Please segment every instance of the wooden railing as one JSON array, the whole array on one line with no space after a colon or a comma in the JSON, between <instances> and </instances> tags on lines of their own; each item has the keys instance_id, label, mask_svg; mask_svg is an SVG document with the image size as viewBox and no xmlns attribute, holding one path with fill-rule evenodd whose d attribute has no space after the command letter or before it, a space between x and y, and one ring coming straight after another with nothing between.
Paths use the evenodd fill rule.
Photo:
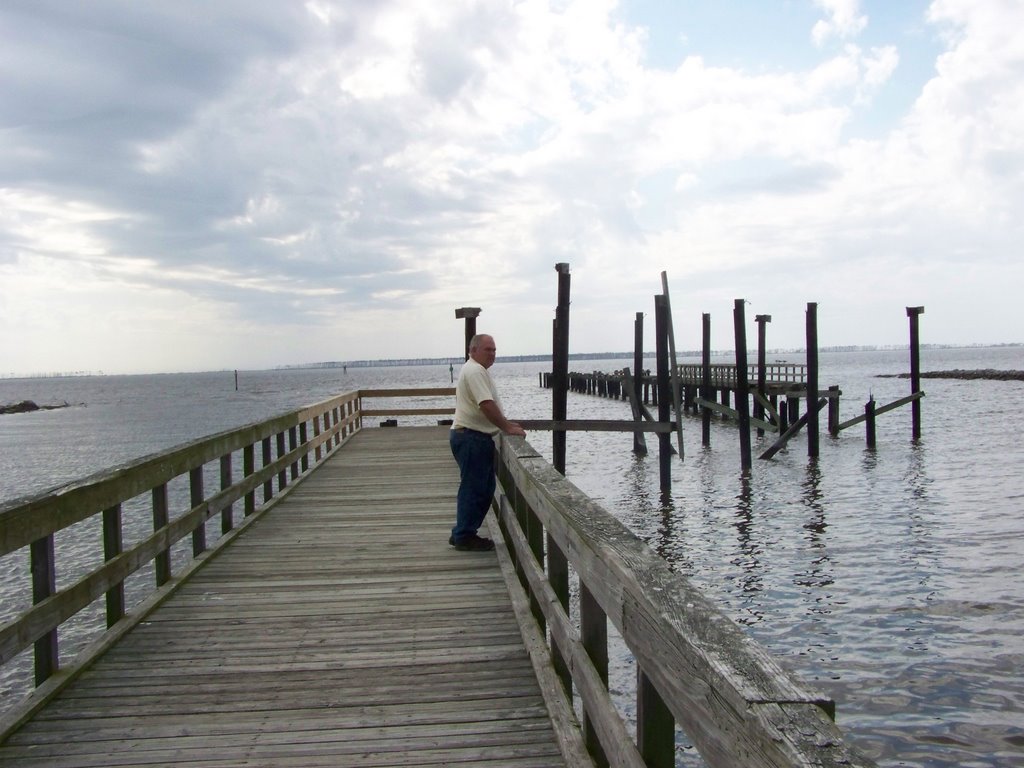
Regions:
<instances>
[{"instance_id":1,"label":"wooden railing","mask_svg":"<svg viewBox=\"0 0 1024 768\"><path fill-rule=\"evenodd\" d=\"M806 364L766 363L765 368L766 383L775 385L786 384L806 384ZM735 364L711 364L711 386L718 388L735 387L737 382L737 372ZM681 364L676 367L680 383L690 385L700 385L703 381L703 366L699 364ZM748 367L748 381L753 387L758 382L759 366L751 363Z\"/></svg>"},{"instance_id":2,"label":"wooden railing","mask_svg":"<svg viewBox=\"0 0 1024 768\"><path fill-rule=\"evenodd\" d=\"M672 766L675 760L675 723L681 727L709 766L871 766L872 761L844 742L834 720L834 702L811 690L775 661L684 578L674 572L621 523L559 474L521 438L502 438L499 452L497 509L502 530L541 637L550 636L552 663L563 685L555 686L565 699L564 711L574 711L566 691L577 691L582 706L584 741L596 763L617 766ZM637 665L635 740L615 708L608 691L608 620L614 625ZM570 585L578 583L578 596L570 609Z\"/></svg>"},{"instance_id":3,"label":"wooden railing","mask_svg":"<svg viewBox=\"0 0 1024 768\"><path fill-rule=\"evenodd\" d=\"M359 391L360 399L359 408L364 417L385 416L430 415L450 415L454 413L454 408L449 405L439 406L395 408L394 406L379 408L365 408L364 399L399 398L433 399L438 398L447 398L447 402L451 403L455 393L455 387L440 388L394 389L368 389Z\"/></svg>"},{"instance_id":4,"label":"wooden railing","mask_svg":"<svg viewBox=\"0 0 1024 768\"><path fill-rule=\"evenodd\" d=\"M27 549L25 578L31 585L32 606L0 626L0 667L8 664L26 649L33 648L35 694L0 717L0 740L172 592L188 574L234 537L361 427L363 416L451 413L453 409L385 407L364 411L363 398L405 398L454 393L450 390L401 389L352 391L267 420L190 442L41 494L0 505L0 556ZM78 523L87 527L74 532L78 540L103 542L102 561L68 586L57 589L58 562L54 536ZM105 597L106 627L67 665L62 667L58 650L58 629L101 597ZM131 547L124 547L124 509L151 508L153 528ZM156 581L133 609L126 609L125 581L133 574L152 563ZM191 535L191 556L176 574L173 570L172 546ZM220 536L211 544L207 542L207 520L220 517ZM203 479L208 475L219 476L219 490L208 493ZM188 489L176 508L177 494L169 493L170 484ZM233 512L238 502L242 507L244 518L236 523ZM173 516L172 508L185 509Z\"/></svg>"}]
</instances>

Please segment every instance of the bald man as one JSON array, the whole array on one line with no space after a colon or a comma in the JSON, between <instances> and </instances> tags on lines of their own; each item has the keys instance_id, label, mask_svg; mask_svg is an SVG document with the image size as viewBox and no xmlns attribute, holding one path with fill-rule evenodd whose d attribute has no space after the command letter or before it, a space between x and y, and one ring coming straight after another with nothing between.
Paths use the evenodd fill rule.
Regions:
<instances>
[{"instance_id":1,"label":"bald man","mask_svg":"<svg viewBox=\"0 0 1024 768\"><path fill-rule=\"evenodd\" d=\"M496 388L488 370L496 360L496 346L492 336L479 333L470 340L469 358L462 367L456 387L456 408L450 435L451 450L460 468L460 483L457 500L456 521L448 543L461 551L489 551L494 549L493 540L478 535L494 495L496 480L494 468L495 435L500 433L525 437L525 430L517 423L504 416Z\"/></svg>"}]
</instances>

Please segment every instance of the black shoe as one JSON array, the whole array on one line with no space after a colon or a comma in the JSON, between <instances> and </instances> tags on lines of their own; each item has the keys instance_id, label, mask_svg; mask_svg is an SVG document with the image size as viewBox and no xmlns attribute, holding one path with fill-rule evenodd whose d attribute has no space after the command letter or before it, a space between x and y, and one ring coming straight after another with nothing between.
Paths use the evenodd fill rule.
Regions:
<instances>
[{"instance_id":1,"label":"black shoe","mask_svg":"<svg viewBox=\"0 0 1024 768\"><path fill-rule=\"evenodd\" d=\"M449 545L453 546L455 545L455 541L453 536L450 536L448 541Z\"/></svg>"},{"instance_id":2,"label":"black shoe","mask_svg":"<svg viewBox=\"0 0 1024 768\"><path fill-rule=\"evenodd\" d=\"M455 549L459 551L492 551L495 547L494 542L490 539L481 537L474 535L458 541L454 543Z\"/></svg>"}]
</instances>

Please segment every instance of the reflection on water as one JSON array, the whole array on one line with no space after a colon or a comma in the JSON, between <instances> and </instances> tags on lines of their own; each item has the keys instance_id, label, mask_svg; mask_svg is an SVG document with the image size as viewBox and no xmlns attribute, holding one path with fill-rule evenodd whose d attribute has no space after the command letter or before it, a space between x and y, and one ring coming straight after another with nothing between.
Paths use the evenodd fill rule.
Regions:
<instances>
[{"instance_id":1,"label":"reflection on water","mask_svg":"<svg viewBox=\"0 0 1024 768\"><path fill-rule=\"evenodd\" d=\"M736 429L713 419L711 448L700 445L700 420L684 418L685 460L672 459L672 493L660 492L657 451L636 457L629 434L572 432L567 439L567 477L618 517L797 675L837 702L838 722L850 739L885 766L1024 766L1024 517L1020 513L1024 482L1013 415L1024 410L1024 386L1014 382L927 380L922 439L912 441L909 407L879 416L876 451L867 451L862 427L822 439L818 459L809 459L800 435L770 461L756 461L749 472L741 472ZM157 377L112 377L91 383L44 382L49 394L21 391L13 381L0 381L0 402L19 400L87 402L86 407L0 419L0 500L41 488L214 431L240 425L359 386L449 385L448 366L243 374L243 392L233 393L223 374ZM843 386L843 420L859 414L870 391L881 405L908 394L906 381L875 376L906 370L905 352L821 353L822 383ZM539 388L537 374L545 364L499 364L493 370L509 413L524 418L550 417L550 393ZM1008 350L922 350L923 369L1024 368L1024 349ZM630 418L626 403L570 394L569 418ZM611 677L625 680L636 672L626 654L612 661ZM532 432L529 442L550 461L550 435ZM24 567L1 558L0 580ZM772 443L772 435L753 438L755 457ZM681 764L701 765L690 747L683 745ZM611 370L631 362L602 361L589 367Z\"/></svg>"}]
</instances>

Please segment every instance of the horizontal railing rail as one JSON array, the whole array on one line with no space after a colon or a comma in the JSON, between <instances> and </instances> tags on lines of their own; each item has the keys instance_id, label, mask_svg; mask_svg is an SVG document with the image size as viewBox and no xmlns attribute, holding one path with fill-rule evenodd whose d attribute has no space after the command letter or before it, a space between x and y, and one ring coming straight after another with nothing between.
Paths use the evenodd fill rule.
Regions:
<instances>
[{"instance_id":1,"label":"horizontal railing rail","mask_svg":"<svg viewBox=\"0 0 1024 768\"><path fill-rule=\"evenodd\" d=\"M0 740L141 617L157 601L167 596L196 565L233 538L246 523L258 516L363 426L362 417L434 413L436 409L393 406L364 410L364 398L429 398L455 391L436 389L356 390L257 423L204 437L33 496L0 504L0 557L27 549L24 591L31 590L31 605L0 626L0 668L31 647L37 700L0 718ZM58 562L57 535L78 524L89 526L94 522L102 537L86 529L75 536L102 543L102 560L67 586L57 589ZM67 665L62 665L57 630L104 596L106 629ZM148 507L153 517L150 532L128 547L124 546L125 508ZM156 583L132 611L126 610L125 583L130 576L152 564ZM191 559L175 574L171 547L192 535ZM187 484L188 500L178 504L181 513L174 516L176 497L168 491L172 483ZM212 545L207 544L207 521L220 515L220 535ZM220 488L208 494L204 480L207 474L219 474ZM245 518L236 526L233 508L241 502Z\"/></svg>"},{"instance_id":2,"label":"horizontal railing rail","mask_svg":"<svg viewBox=\"0 0 1024 768\"><path fill-rule=\"evenodd\" d=\"M834 722L834 702L811 690L778 663L625 526L559 474L521 438L502 438L497 465L499 484L495 500L502 530L541 632L550 636L552 662L566 692L575 690L580 697L585 742L596 763L615 766L674 765L676 722L710 766L870 766L875 764L846 743ZM608 690L608 620L614 625L637 665L635 740L615 707ZM570 583L578 583L578 595L570 608Z\"/></svg>"},{"instance_id":3,"label":"horizontal railing rail","mask_svg":"<svg viewBox=\"0 0 1024 768\"><path fill-rule=\"evenodd\" d=\"M766 385L777 385L805 384L807 366L803 364L777 363L767 363L764 368ZM737 383L737 367L733 364L710 364L711 387L735 387ZM676 370L680 382L691 385L699 385L703 383L703 366L699 364L679 364ZM747 372L748 382L754 387L758 381L759 367L756 363L748 365Z\"/></svg>"},{"instance_id":4,"label":"horizontal railing rail","mask_svg":"<svg viewBox=\"0 0 1024 768\"><path fill-rule=\"evenodd\" d=\"M360 412L365 417L394 416L408 416L453 415L455 410L452 406L424 406L400 408L390 407L367 408L363 400L367 399L398 398L436 399L442 397L453 398L455 394L455 387L446 388L380 389L370 389L360 390Z\"/></svg>"}]
</instances>

